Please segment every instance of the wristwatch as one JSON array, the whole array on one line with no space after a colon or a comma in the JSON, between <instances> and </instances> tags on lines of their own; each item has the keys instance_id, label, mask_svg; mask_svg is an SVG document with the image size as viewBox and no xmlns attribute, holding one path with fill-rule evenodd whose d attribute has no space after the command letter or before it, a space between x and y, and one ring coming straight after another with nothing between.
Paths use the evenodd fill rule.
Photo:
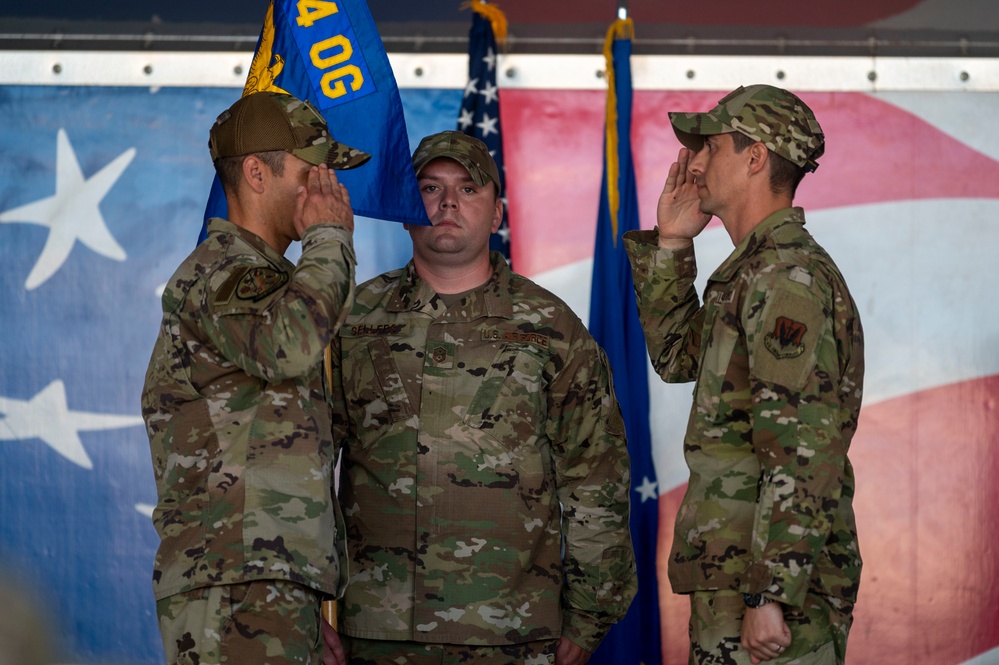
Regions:
<instances>
[{"instance_id":1,"label":"wristwatch","mask_svg":"<svg viewBox=\"0 0 999 665\"><path fill-rule=\"evenodd\" d=\"M744 592L743 597L745 605L750 608L758 608L773 601L768 597L766 597L761 594L745 594Z\"/></svg>"}]
</instances>

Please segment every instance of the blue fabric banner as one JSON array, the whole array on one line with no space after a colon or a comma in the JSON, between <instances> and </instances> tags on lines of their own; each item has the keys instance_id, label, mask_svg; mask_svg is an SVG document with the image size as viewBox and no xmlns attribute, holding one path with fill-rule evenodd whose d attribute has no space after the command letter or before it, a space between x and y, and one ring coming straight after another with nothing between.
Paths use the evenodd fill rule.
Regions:
<instances>
[{"instance_id":1,"label":"blue fabric banner","mask_svg":"<svg viewBox=\"0 0 999 665\"><path fill-rule=\"evenodd\" d=\"M266 90L286 92L313 103L324 116L335 139L373 155L368 163L356 169L337 172L338 178L349 190L355 215L403 223L429 224L412 168L406 125L398 88L385 49L364 0L271 0L243 94ZM205 220L226 215L227 209L223 193L216 176L206 205ZM199 242L206 234L204 227Z\"/></svg>"},{"instance_id":2,"label":"blue fabric banner","mask_svg":"<svg viewBox=\"0 0 999 665\"><path fill-rule=\"evenodd\" d=\"M631 33L631 21L625 20L616 23L608 34L609 57L608 70L608 109L605 142L605 159L595 246L589 328L594 337L607 353L612 369L615 389L625 422L632 472L631 529L637 563L639 587L637 596L624 620L613 627L590 661L591 665L649 665L662 662L656 557L658 522L658 498L656 472L653 463L649 422L649 396L646 345L638 317L630 266L624 248L623 233L639 228L637 192L630 140L632 111L631 39L622 37Z\"/></svg>"}]
</instances>

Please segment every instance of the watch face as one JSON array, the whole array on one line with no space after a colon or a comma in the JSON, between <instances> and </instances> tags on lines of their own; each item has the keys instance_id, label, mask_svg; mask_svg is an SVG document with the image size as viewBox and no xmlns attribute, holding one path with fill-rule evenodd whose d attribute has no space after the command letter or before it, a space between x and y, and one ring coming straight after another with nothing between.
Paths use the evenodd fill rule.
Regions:
<instances>
[{"instance_id":1,"label":"watch face","mask_svg":"<svg viewBox=\"0 0 999 665\"><path fill-rule=\"evenodd\" d=\"M753 608L757 608L769 602L768 598L764 597L760 594L743 594L744 602L747 607Z\"/></svg>"}]
</instances>

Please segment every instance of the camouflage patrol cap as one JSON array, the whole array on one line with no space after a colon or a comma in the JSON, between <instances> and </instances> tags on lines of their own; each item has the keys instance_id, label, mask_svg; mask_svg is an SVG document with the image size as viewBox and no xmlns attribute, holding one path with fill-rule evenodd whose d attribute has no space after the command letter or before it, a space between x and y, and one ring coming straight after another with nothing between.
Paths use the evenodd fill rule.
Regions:
<instances>
[{"instance_id":1,"label":"camouflage patrol cap","mask_svg":"<svg viewBox=\"0 0 999 665\"><path fill-rule=\"evenodd\" d=\"M464 166L475 183L481 187L491 180L497 186L497 192L502 190L499 172L496 164L483 142L460 131L448 130L425 137L420 143L413 155L412 161L417 177L428 163L435 159L443 157L453 159Z\"/></svg>"},{"instance_id":2,"label":"camouflage patrol cap","mask_svg":"<svg viewBox=\"0 0 999 665\"><path fill-rule=\"evenodd\" d=\"M309 103L287 94L265 91L250 94L241 98L220 115L210 131L209 144L212 161L226 157L234 157L263 152L283 150L313 165L327 164L332 169L344 170L359 166L370 160L370 155L334 140L323 117Z\"/></svg>"},{"instance_id":3,"label":"camouflage patrol cap","mask_svg":"<svg viewBox=\"0 0 999 665\"><path fill-rule=\"evenodd\" d=\"M754 85L747 87L740 87L719 101L716 107L705 113L690 113L670 112L669 116L676 136L685 147L697 151L703 146L704 136L736 132L765 144L768 149L809 172L814 171L818 165L816 161L824 152L824 134L810 108L795 95L785 90L768 85Z\"/></svg>"}]
</instances>

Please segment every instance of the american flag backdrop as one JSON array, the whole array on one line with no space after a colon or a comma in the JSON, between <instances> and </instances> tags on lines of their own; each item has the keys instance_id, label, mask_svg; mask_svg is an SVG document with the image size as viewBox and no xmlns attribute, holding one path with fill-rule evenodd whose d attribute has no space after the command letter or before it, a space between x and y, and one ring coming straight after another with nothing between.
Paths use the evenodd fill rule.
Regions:
<instances>
[{"instance_id":1,"label":"american flag backdrop","mask_svg":"<svg viewBox=\"0 0 999 665\"><path fill-rule=\"evenodd\" d=\"M139 419L139 392L158 324L160 288L197 238L211 172L205 140L212 120L240 94L238 88L0 85L0 576L15 577L45 606L46 638L62 646L61 663L153 664L161 658L150 581L156 538L148 515L155 496L146 435ZM851 92L801 90L826 131L828 146L819 170L805 179L796 201L807 209L808 226L841 267L861 308L867 340L866 400L851 454L857 474L859 528L865 565L848 663L996 663L999 644L999 579L994 557L999 541L999 417L999 312L993 286L999 247L999 135L994 130L999 94L990 92ZM561 295L585 321L589 319L589 287L601 175L605 93L604 89L500 89L515 268ZM678 150L664 111L709 109L727 90L750 80L707 91L635 89L632 138L641 226L649 229L667 168ZM660 558L687 478L680 451L691 386L665 386L650 372L651 424L659 489ZM446 89L401 88L412 147L425 134L453 127L464 95L461 81ZM399 224L361 220L356 235L360 280L403 264L409 257L408 237ZM660 568L664 663L686 663L686 600L671 594ZM727 234L714 222L696 244L702 280L732 251ZM0 614L5 620L14 609L8 602Z\"/></svg>"}]
</instances>

